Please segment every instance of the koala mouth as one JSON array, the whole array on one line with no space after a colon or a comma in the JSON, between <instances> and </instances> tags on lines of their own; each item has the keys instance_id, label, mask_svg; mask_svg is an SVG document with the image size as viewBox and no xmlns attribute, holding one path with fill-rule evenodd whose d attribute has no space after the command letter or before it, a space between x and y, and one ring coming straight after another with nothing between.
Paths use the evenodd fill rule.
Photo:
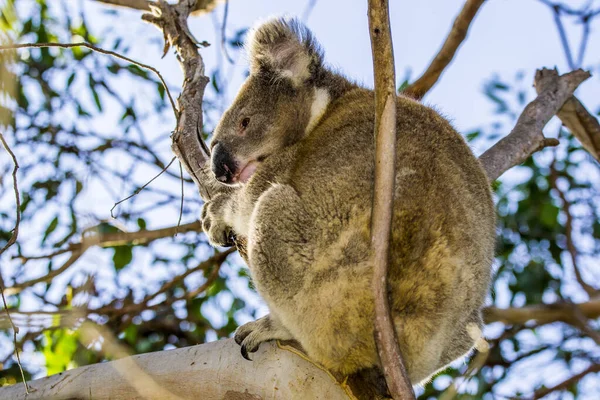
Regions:
<instances>
[{"instance_id":1,"label":"koala mouth","mask_svg":"<svg viewBox=\"0 0 600 400\"><path fill-rule=\"evenodd\" d=\"M232 182L237 183L246 183L254 173L258 167L259 161L257 160L252 160L242 167L238 173L233 176Z\"/></svg>"}]
</instances>

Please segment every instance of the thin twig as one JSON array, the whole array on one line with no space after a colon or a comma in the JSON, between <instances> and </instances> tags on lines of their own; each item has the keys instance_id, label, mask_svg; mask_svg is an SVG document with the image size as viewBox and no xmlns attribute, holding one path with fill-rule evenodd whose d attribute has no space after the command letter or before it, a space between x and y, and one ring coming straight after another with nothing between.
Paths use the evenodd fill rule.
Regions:
<instances>
[{"instance_id":1,"label":"thin twig","mask_svg":"<svg viewBox=\"0 0 600 400\"><path fill-rule=\"evenodd\" d=\"M600 372L600 364L593 364L585 370L580 373L575 375L556 385L552 387L546 388L544 387L534 392L530 399L535 400L540 399L555 391L562 391L568 388L573 384L580 381L582 378L591 373L596 373Z\"/></svg>"},{"instance_id":2,"label":"thin twig","mask_svg":"<svg viewBox=\"0 0 600 400\"><path fill-rule=\"evenodd\" d=\"M467 36L468 30L477 12L485 0L467 0L461 11L455 20L450 32L438 53L436 55L427 69L416 81L408 86L402 93L417 99L421 99L436 83L445 69L450 64L458 49Z\"/></svg>"},{"instance_id":3,"label":"thin twig","mask_svg":"<svg viewBox=\"0 0 600 400\"><path fill-rule=\"evenodd\" d=\"M152 230L141 230L129 232L119 232L99 233L82 238L82 242L70 244L67 248L48 254L37 256L31 256L23 255L13 257L25 261L51 258L68 252L79 251L83 251L92 246L108 247L119 246L130 244L138 245L143 244L147 244L152 241L174 235L178 232L202 232L202 227L199 220L179 226L173 226ZM97 231L98 226L86 229L86 231Z\"/></svg>"},{"instance_id":4,"label":"thin twig","mask_svg":"<svg viewBox=\"0 0 600 400\"><path fill-rule=\"evenodd\" d=\"M575 70L576 68L573 58L572 54L564 26L561 19L560 12L560 7L554 5L553 12L554 20L558 30L561 43L564 50L568 65L571 70Z\"/></svg>"},{"instance_id":5,"label":"thin twig","mask_svg":"<svg viewBox=\"0 0 600 400\"><path fill-rule=\"evenodd\" d=\"M180 177L181 185L181 196L180 209L178 221L175 236L179 233L179 229L181 225L182 215L183 215L184 201L184 190L183 169L182 164L183 163L179 162Z\"/></svg>"},{"instance_id":6,"label":"thin twig","mask_svg":"<svg viewBox=\"0 0 600 400\"><path fill-rule=\"evenodd\" d=\"M173 157L169 163L155 176L150 180L142 186L134 191L132 194L125 198L115 203L111 209L110 212L112 218L116 218L113 214L113 210L120 204L126 201L140 193L141 191L149 185L166 171L172 164L175 161L176 157Z\"/></svg>"},{"instance_id":7,"label":"thin twig","mask_svg":"<svg viewBox=\"0 0 600 400\"><path fill-rule=\"evenodd\" d=\"M550 166L550 174L549 178L551 186L556 190L563 206L563 210L566 216L565 227L565 233L567 252L569 253L576 279L582 288L588 295L591 300L599 292L585 281L583 277L577 260L578 256L578 252L573 237L573 217L571 211L571 204L566 197L565 193L560 189L558 183L557 185L558 173L554 167L555 159Z\"/></svg>"},{"instance_id":8,"label":"thin twig","mask_svg":"<svg viewBox=\"0 0 600 400\"><path fill-rule=\"evenodd\" d=\"M149 65L139 62L115 52L100 48L85 42L81 42L77 43L34 43L16 44L0 46L0 50L6 50L26 48L44 48L48 47L67 48L84 47L99 53L112 56L153 72L158 76L166 92L172 107L176 119L179 119L179 113L169 89L163 77L157 69Z\"/></svg>"},{"instance_id":9,"label":"thin twig","mask_svg":"<svg viewBox=\"0 0 600 400\"><path fill-rule=\"evenodd\" d=\"M46 275L19 283L5 289L9 295L18 293L24 289L24 288L29 287L41 282L46 282L48 283L52 281L52 279L65 271L73 265L83 254L83 249L78 251L74 251L66 262L58 268L50 271Z\"/></svg>"},{"instance_id":10,"label":"thin twig","mask_svg":"<svg viewBox=\"0 0 600 400\"><path fill-rule=\"evenodd\" d=\"M13 180L13 188L15 195L16 211L16 215L15 226L11 235L7 243L3 247L0 251L0 255L2 254L10 247L16 242L18 235L19 227L21 219L20 205L20 195L18 187L17 174L19 167L16 156L10 148L5 139L2 133L0 133L0 140L3 146L12 158L14 166L12 174Z\"/></svg>"},{"instance_id":11,"label":"thin twig","mask_svg":"<svg viewBox=\"0 0 600 400\"><path fill-rule=\"evenodd\" d=\"M306 22L310 16L317 2L317 0L309 0L302 14L302 21Z\"/></svg>"},{"instance_id":12,"label":"thin twig","mask_svg":"<svg viewBox=\"0 0 600 400\"><path fill-rule=\"evenodd\" d=\"M371 243L374 255L373 289L375 304L375 340L385 379L390 393L395 400L409 400L415 397L404 363L397 337L402 334L402 326L397 327L398 332L395 331L388 298L388 286L389 248L393 209L395 172L396 128L396 93L394 59L389 16L389 5L387 0L368 0L368 13L370 36L373 58L375 90L375 175L371 230Z\"/></svg>"},{"instance_id":13,"label":"thin twig","mask_svg":"<svg viewBox=\"0 0 600 400\"><path fill-rule=\"evenodd\" d=\"M12 174L13 180L13 189L15 194L16 214L15 226L10 238L5 245L0 251L0 256L10 247L15 243L18 237L19 227L21 219L21 209L20 196L18 187L17 172L19 168L17 158L7 143L2 133L0 133L0 140L5 150L8 152L12 159L14 165ZM29 392L19 354L17 336L19 329L14 323L10 314L4 291L4 287L3 282L0 282L0 292L3 302L3 306L13 330L14 351L27 395Z\"/></svg>"},{"instance_id":14,"label":"thin twig","mask_svg":"<svg viewBox=\"0 0 600 400\"><path fill-rule=\"evenodd\" d=\"M223 14L223 18L221 26L221 43L222 49L228 61L232 64L235 62L230 55L227 49L226 42L226 27L228 18L229 0L225 0L224 10Z\"/></svg>"},{"instance_id":15,"label":"thin twig","mask_svg":"<svg viewBox=\"0 0 600 400\"><path fill-rule=\"evenodd\" d=\"M590 23L591 17L587 16L582 17L582 21L583 27L582 37L578 54L577 67L580 68L582 67L586 50L590 32Z\"/></svg>"}]
</instances>

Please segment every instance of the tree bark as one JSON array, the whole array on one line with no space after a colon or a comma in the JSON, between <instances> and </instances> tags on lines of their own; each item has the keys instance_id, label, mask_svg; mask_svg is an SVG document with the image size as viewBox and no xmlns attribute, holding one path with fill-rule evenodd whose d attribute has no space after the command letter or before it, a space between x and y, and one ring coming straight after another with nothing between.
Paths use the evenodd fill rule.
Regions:
<instances>
[{"instance_id":1,"label":"tree bark","mask_svg":"<svg viewBox=\"0 0 600 400\"><path fill-rule=\"evenodd\" d=\"M564 104L557 114L557 116L562 122L581 143L585 150L587 150L596 160L600 162L600 124L597 118L590 113L576 97L571 96ZM539 94L548 88L558 76L558 71L546 69L536 76L535 85L536 90Z\"/></svg>"},{"instance_id":2,"label":"tree bark","mask_svg":"<svg viewBox=\"0 0 600 400\"><path fill-rule=\"evenodd\" d=\"M507 170L523 162L535 152L549 146L558 144L557 139L546 139L543 134L542 129L572 95L578 86L591 75L587 72L580 69L560 76L556 75L545 80L544 90L531 102L526 106L509 135L502 139L480 157L481 161L490 181L494 181ZM536 71L536 82L541 75L546 75L546 69Z\"/></svg>"},{"instance_id":3,"label":"tree bark","mask_svg":"<svg viewBox=\"0 0 600 400\"><path fill-rule=\"evenodd\" d=\"M338 400L351 398L349 388L341 385L328 373L290 351L280 350L275 343L263 344L252 362L244 360L240 354L238 345L231 339L179 349L132 356L106 363L90 365L29 382L30 394L26 395L24 387L20 384L0 389L0 398L16 400L55 399L94 399L129 400L138 399L153 400L197 399L210 400L224 399L233 400L288 399L298 398L299 393L305 398Z\"/></svg>"},{"instance_id":4,"label":"tree bark","mask_svg":"<svg viewBox=\"0 0 600 400\"><path fill-rule=\"evenodd\" d=\"M371 226L371 241L374 257L374 266L373 283L375 318L375 341L386 382L391 395L396 400L405 400L414 399L414 393L407 374L397 337L400 332L395 332L394 323L389 305L388 286L389 246L392 222L394 194L396 146L396 95L394 58L389 17L389 6L387 0L368 0L369 27L373 58L375 89L375 172ZM401 325L395 329L402 330Z\"/></svg>"}]
</instances>

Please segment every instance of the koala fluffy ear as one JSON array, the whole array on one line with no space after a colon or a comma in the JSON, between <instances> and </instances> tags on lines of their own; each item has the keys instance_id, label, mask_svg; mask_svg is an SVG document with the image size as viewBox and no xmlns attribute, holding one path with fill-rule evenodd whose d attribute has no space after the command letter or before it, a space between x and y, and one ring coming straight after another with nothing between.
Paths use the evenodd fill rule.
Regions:
<instances>
[{"instance_id":1,"label":"koala fluffy ear","mask_svg":"<svg viewBox=\"0 0 600 400\"><path fill-rule=\"evenodd\" d=\"M317 75L322 66L323 60L322 52L318 44L313 37L312 33L300 22L295 19L276 18L259 25L250 32L246 45L250 59L250 73L273 75L269 78L290 79L294 86L299 86Z\"/></svg>"}]
</instances>

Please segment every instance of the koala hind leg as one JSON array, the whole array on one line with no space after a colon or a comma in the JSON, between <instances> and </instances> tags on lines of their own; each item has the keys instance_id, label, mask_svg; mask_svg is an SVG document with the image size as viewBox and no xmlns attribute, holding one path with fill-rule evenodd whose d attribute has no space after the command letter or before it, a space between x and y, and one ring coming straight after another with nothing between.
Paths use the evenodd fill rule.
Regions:
<instances>
[{"instance_id":1,"label":"koala hind leg","mask_svg":"<svg viewBox=\"0 0 600 400\"><path fill-rule=\"evenodd\" d=\"M261 343L273 340L290 340L294 338L291 335L287 330L277 319L270 315L266 315L266 316L254 321L245 324L239 327L235 332L234 339L241 347L241 355L248 360L251 360L248 355L249 352L256 352L258 349Z\"/></svg>"}]
</instances>

